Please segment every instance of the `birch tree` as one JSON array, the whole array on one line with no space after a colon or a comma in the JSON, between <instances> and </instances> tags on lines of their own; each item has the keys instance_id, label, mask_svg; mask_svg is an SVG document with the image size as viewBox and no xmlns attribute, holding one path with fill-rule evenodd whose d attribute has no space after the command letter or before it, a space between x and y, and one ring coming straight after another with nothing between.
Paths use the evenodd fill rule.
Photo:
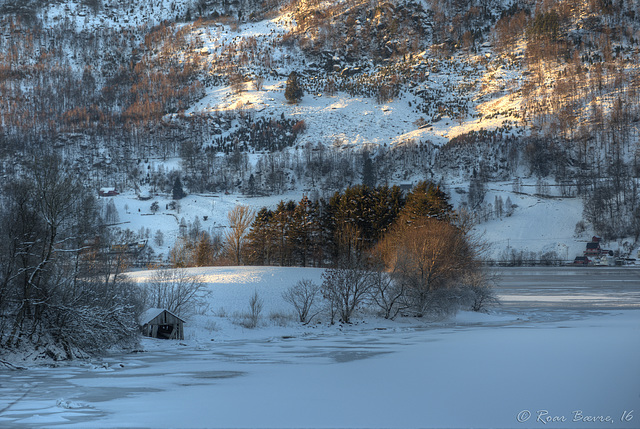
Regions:
<instances>
[{"instance_id":1,"label":"birch tree","mask_svg":"<svg viewBox=\"0 0 640 429\"><path fill-rule=\"evenodd\" d=\"M234 207L228 214L229 228L225 235L225 246L228 254L232 261L237 265L241 265L243 261L242 253L246 242L246 236L253 221L254 217L254 210L248 207L239 205Z\"/></svg>"}]
</instances>

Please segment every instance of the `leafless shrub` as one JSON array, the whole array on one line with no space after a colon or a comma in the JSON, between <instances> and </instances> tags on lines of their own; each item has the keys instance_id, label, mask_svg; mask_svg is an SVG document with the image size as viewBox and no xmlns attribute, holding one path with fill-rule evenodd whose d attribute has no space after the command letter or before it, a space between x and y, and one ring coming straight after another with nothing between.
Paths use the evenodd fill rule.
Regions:
<instances>
[{"instance_id":1,"label":"leafless shrub","mask_svg":"<svg viewBox=\"0 0 640 429\"><path fill-rule=\"evenodd\" d=\"M306 131L307 127L306 123L304 120L300 120L296 122L292 128L292 132L296 134L304 133Z\"/></svg>"},{"instance_id":2,"label":"leafless shrub","mask_svg":"<svg viewBox=\"0 0 640 429\"><path fill-rule=\"evenodd\" d=\"M175 314L184 316L195 313L202 304L206 304L206 300L203 299L206 294L206 285L201 277L189 274L185 269L174 269L170 270L159 270L155 272L146 287L146 302L148 307L161 308L166 309Z\"/></svg>"},{"instance_id":3,"label":"leafless shrub","mask_svg":"<svg viewBox=\"0 0 640 429\"><path fill-rule=\"evenodd\" d=\"M308 323L318 314L319 310L316 311L314 307L315 302L321 291L321 287L308 279L304 279L299 281L293 286L286 290L282 295L284 300L293 306L301 323Z\"/></svg>"},{"instance_id":4,"label":"leafless shrub","mask_svg":"<svg viewBox=\"0 0 640 429\"><path fill-rule=\"evenodd\" d=\"M282 327L287 326L292 319L293 316L289 314L282 312L271 312L269 315L269 320L274 324Z\"/></svg>"},{"instance_id":5,"label":"leafless shrub","mask_svg":"<svg viewBox=\"0 0 640 429\"><path fill-rule=\"evenodd\" d=\"M427 124L427 122L424 117L420 117L420 118L415 121L414 121L413 125L419 128Z\"/></svg>"},{"instance_id":6,"label":"leafless shrub","mask_svg":"<svg viewBox=\"0 0 640 429\"><path fill-rule=\"evenodd\" d=\"M256 327L263 309L263 301L258 294L256 290L250 300L249 306L250 310L249 313L249 318L251 327Z\"/></svg>"},{"instance_id":7,"label":"leafless shrub","mask_svg":"<svg viewBox=\"0 0 640 429\"><path fill-rule=\"evenodd\" d=\"M257 328L263 308L263 300L259 296L258 292L256 290L250 299L249 304L249 311L242 313L235 312L233 316L233 323L240 325L246 328L250 329Z\"/></svg>"},{"instance_id":8,"label":"leafless shrub","mask_svg":"<svg viewBox=\"0 0 640 429\"><path fill-rule=\"evenodd\" d=\"M461 282L461 287L469 292L468 301L469 307L472 311L481 312L486 311L488 307L499 303L493 287L496 281L496 275L483 271L478 271L464 276Z\"/></svg>"},{"instance_id":9,"label":"leafless shrub","mask_svg":"<svg viewBox=\"0 0 640 429\"><path fill-rule=\"evenodd\" d=\"M405 293L404 284L401 282L396 282L390 274L381 270L373 271L372 278L372 286L370 294L371 301L382 310L382 314L385 319L393 319L398 315L401 310L406 309L404 301Z\"/></svg>"},{"instance_id":10,"label":"leafless shrub","mask_svg":"<svg viewBox=\"0 0 640 429\"><path fill-rule=\"evenodd\" d=\"M420 308L415 308L420 316L437 319L442 319L453 315L459 311L465 304L471 300L471 294L470 290L460 287L452 287L448 288L436 289L428 292L424 298L419 301L424 306Z\"/></svg>"},{"instance_id":11,"label":"leafless shrub","mask_svg":"<svg viewBox=\"0 0 640 429\"><path fill-rule=\"evenodd\" d=\"M329 301L331 307L332 323L336 312L339 315L342 322L349 323L352 315L366 300L369 297L373 282L372 281L373 273L369 270L352 262L339 267L326 270L323 274L322 293Z\"/></svg>"}]
</instances>

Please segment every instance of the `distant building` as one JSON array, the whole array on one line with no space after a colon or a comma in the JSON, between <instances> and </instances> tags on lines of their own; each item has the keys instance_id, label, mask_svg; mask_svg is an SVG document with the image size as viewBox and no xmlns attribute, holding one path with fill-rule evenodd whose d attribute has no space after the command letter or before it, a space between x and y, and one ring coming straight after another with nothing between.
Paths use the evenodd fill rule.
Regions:
<instances>
[{"instance_id":1,"label":"distant building","mask_svg":"<svg viewBox=\"0 0 640 429\"><path fill-rule=\"evenodd\" d=\"M585 255L590 256L599 256L603 253L599 242L590 242L586 244L586 249L584 252Z\"/></svg>"},{"instance_id":2,"label":"distant building","mask_svg":"<svg viewBox=\"0 0 640 429\"><path fill-rule=\"evenodd\" d=\"M142 314L140 321L142 328L142 332L144 336L155 338L184 340L184 330L183 326L185 321L166 309L152 308Z\"/></svg>"},{"instance_id":3,"label":"distant building","mask_svg":"<svg viewBox=\"0 0 640 429\"><path fill-rule=\"evenodd\" d=\"M592 262L585 256L577 256L574 261L573 264L576 265L588 265Z\"/></svg>"},{"instance_id":4,"label":"distant building","mask_svg":"<svg viewBox=\"0 0 640 429\"><path fill-rule=\"evenodd\" d=\"M106 188L101 188L98 193L100 197L111 197L119 195L119 192L114 188L104 187Z\"/></svg>"}]
</instances>

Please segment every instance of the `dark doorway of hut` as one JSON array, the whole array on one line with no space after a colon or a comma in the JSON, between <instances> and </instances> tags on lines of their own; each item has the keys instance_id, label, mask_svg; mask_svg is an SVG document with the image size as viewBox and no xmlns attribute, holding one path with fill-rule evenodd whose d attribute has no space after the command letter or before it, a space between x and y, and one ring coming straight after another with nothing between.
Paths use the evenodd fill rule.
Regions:
<instances>
[{"instance_id":1,"label":"dark doorway of hut","mask_svg":"<svg viewBox=\"0 0 640 429\"><path fill-rule=\"evenodd\" d=\"M171 325L160 325L158 329L157 336L157 338L164 339L172 339L172 334L175 328Z\"/></svg>"}]
</instances>

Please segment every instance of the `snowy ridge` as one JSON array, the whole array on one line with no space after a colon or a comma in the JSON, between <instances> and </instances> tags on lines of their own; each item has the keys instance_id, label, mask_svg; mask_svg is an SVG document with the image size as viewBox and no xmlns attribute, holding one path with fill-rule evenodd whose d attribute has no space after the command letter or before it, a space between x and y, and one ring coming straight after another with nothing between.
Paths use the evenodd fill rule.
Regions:
<instances>
[{"instance_id":1,"label":"snowy ridge","mask_svg":"<svg viewBox=\"0 0 640 429\"><path fill-rule=\"evenodd\" d=\"M447 39L435 41L434 20L455 17L450 5L431 2L263 2L226 2L107 0L52 2L33 11L45 27L23 62L34 66L60 43L72 78L93 81L91 103L103 103L110 78L122 82L121 66L129 64L138 84L151 74L157 79L187 65L195 70L185 78L196 81L187 106L175 99L157 121L107 139L92 134L97 125L80 113L89 106L62 107L61 116L81 130L56 129L54 146L66 159L75 160L78 171L92 170L92 187L123 183L122 196L114 198L123 227L138 233L144 228L165 233L166 244L154 246L156 253L166 257L178 234L181 218L192 224L208 215L206 231L222 230L226 225L225 213L234 206L217 198L226 190L234 203L272 207L281 199L299 200L304 195L326 196L359 180L356 161L347 167L354 174L348 179L321 182L308 174L309 166L301 162L295 171L285 162L275 163L272 159L304 159L319 145L333 149L330 156L341 161L367 148L385 175L378 183L413 184L426 179L443 185L458 208L465 206L473 173L482 174L494 191L488 192L480 207L470 207L471 211L487 210L497 196L518 206L510 216L476 216L493 247L493 260L509 249L541 254L554 253L564 260L572 260L595 233L588 223L586 232L574 232L584 213L584 189L594 188L615 155L609 152L605 136L593 136L618 114L622 118L620 156L626 164L627 188L638 186L632 161L637 158L637 112L615 97L631 93L637 67L632 39L609 44L611 73L602 67L607 48L586 42L613 21L624 24L631 14L596 14L588 1L558 5L569 18L561 23L563 41L577 49L570 61L563 57L534 60L525 29L536 23L535 3L485 2L465 16L481 27L468 46ZM295 121L301 132L286 130L274 138L290 146L275 153L254 148L239 131L273 123L263 134L282 128L279 118ZM636 258L638 245L632 230L633 208L609 221L623 224L606 247ZM174 175L191 176L192 191L199 193L178 213L164 209L169 202L164 196ZM540 200L531 186L542 180L554 186L566 179L573 187L566 197ZM306 92L299 104L289 104L284 97L287 75L297 71ZM102 32L127 45L118 55L102 58L99 49ZM411 45L408 33L386 37L401 17L409 29L422 26L426 33ZM6 97L12 100L38 99L35 82L22 81L7 86L25 90ZM159 203L160 210L154 218L138 218L150 213L146 204L132 201L131 187ZM385 42L381 50L363 43L357 56L350 51L352 44L340 43L366 33L372 45ZM184 158L188 141L197 151L191 160L207 160L211 167L202 173ZM519 13L527 15L518 31L502 36L497 16L513 27ZM276 197L245 199L252 174L261 193L281 193ZM520 178L531 187L523 196L509 191L507 181ZM266 185L267 165L284 173L278 187ZM77 40L86 40L99 48L86 58L70 49L89 49ZM118 117L126 107L116 102L100 107ZM243 167L222 165L229 154L238 155ZM128 93L132 101L141 98L123 86L113 99ZM55 34L65 28L75 32L70 41ZM579 141L554 142L557 137L583 135ZM85 130L72 120L76 112L88 124ZM196 191L198 183L216 176L205 187ZM566 143L564 156L552 151ZM142 115L148 110L141 102L136 113ZM4 38L11 40L13 32L5 27ZM386 96L380 95L380 87L392 88ZM544 197L560 197L554 189ZM559 110L568 114L558 123ZM574 87L571 75L581 76ZM9 105L8 117L17 106Z\"/></svg>"}]
</instances>

